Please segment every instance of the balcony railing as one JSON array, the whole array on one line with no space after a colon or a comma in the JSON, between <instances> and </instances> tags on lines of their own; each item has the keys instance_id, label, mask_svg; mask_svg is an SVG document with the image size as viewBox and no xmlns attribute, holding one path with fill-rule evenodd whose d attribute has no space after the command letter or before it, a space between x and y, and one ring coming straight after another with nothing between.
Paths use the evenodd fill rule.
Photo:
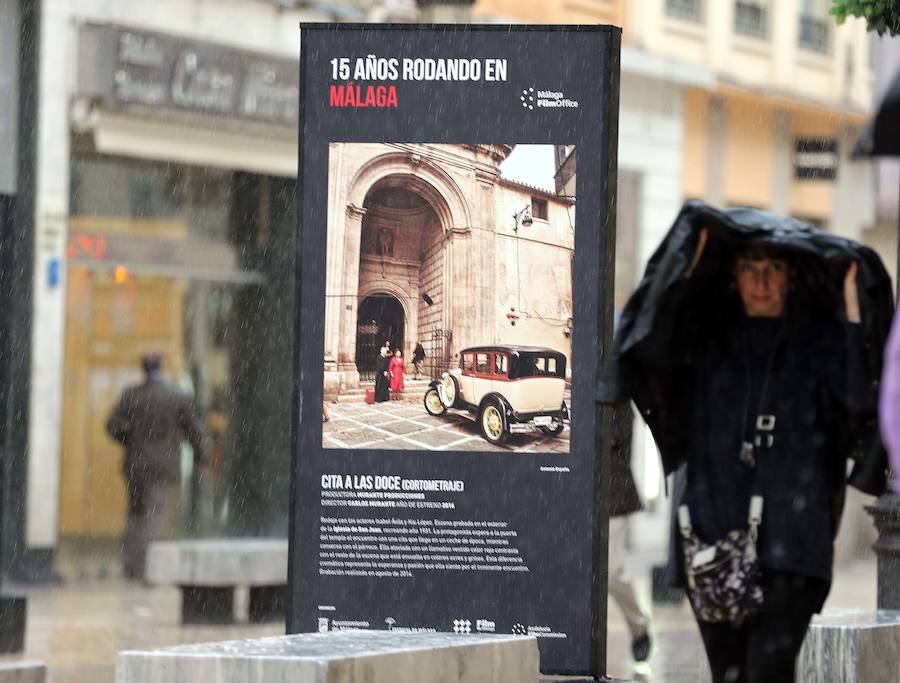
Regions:
<instances>
[{"instance_id":1,"label":"balcony railing","mask_svg":"<svg viewBox=\"0 0 900 683\"><path fill-rule=\"evenodd\" d=\"M824 17L804 14L800 16L798 46L803 49L823 54L827 54L829 50L829 41L828 20Z\"/></svg>"},{"instance_id":2,"label":"balcony railing","mask_svg":"<svg viewBox=\"0 0 900 683\"><path fill-rule=\"evenodd\" d=\"M735 4L735 22L734 29L736 34L747 36L759 39L766 39L768 36L768 24L767 9L765 5L751 0L737 0Z\"/></svg>"},{"instance_id":3,"label":"balcony railing","mask_svg":"<svg viewBox=\"0 0 900 683\"><path fill-rule=\"evenodd\" d=\"M666 14L672 17L684 20L698 22L702 22L702 0L666 0L665 6Z\"/></svg>"}]
</instances>

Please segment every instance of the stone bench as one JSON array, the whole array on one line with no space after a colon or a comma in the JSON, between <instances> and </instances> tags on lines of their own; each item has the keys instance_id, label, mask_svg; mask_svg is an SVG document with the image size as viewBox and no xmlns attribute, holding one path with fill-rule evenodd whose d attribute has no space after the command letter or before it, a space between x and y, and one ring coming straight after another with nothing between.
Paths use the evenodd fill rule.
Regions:
<instances>
[{"instance_id":1,"label":"stone bench","mask_svg":"<svg viewBox=\"0 0 900 683\"><path fill-rule=\"evenodd\" d=\"M151 651L123 652L119 654L116 671L116 683L230 683L237 680L243 683L320 683L327 680L336 683L537 683L539 664L537 640L532 636L492 635L462 635L439 633L402 633L383 631L337 631L185 646Z\"/></svg>"},{"instance_id":2,"label":"stone bench","mask_svg":"<svg viewBox=\"0 0 900 683\"><path fill-rule=\"evenodd\" d=\"M809 628L798 660L797 673L797 683L884 683L900 681L900 611L870 611L855 609L829 609L814 618Z\"/></svg>"},{"instance_id":3,"label":"stone bench","mask_svg":"<svg viewBox=\"0 0 900 683\"><path fill-rule=\"evenodd\" d=\"M238 586L249 586L250 594L248 615L251 622L285 618L287 603L287 588L288 544L286 540L269 539L221 538L151 543L148 548L145 580L154 585L175 585L181 589L183 623L231 623L234 619L234 589Z\"/></svg>"},{"instance_id":4,"label":"stone bench","mask_svg":"<svg viewBox=\"0 0 900 683\"><path fill-rule=\"evenodd\" d=\"M31 661L19 661L17 662L4 662L0 663L0 683L44 683L47 679L47 666L43 662Z\"/></svg>"}]
</instances>

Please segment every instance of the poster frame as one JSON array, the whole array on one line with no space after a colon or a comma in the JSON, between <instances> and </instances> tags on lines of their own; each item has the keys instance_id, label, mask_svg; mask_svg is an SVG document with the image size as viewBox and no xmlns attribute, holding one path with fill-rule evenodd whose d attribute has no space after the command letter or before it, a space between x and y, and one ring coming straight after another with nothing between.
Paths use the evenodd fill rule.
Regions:
<instances>
[{"instance_id":1,"label":"poster frame","mask_svg":"<svg viewBox=\"0 0 900 683\"><path fill-rule=\"evenodd\" d=\"M597 304L597 319L584 321L595 328L598 360L593 384L592 405L582 407L596 412L592 449L594 455L592 504L589 512L593 538L591 557L591 650L589 671L576 669L542 670L543 674L589 676L600 681L606 674L608 506L609 481L607 476L610 453L610 432L612 425L612 408L601 401L602 374L612 347L613 325L613 299L616 231L617 163L621 28L605 25L490 24L406 24L318 23L301 22L300 26L298 170L295 199L296 217L295 334L293 380L293 406L291 430L292 457L290 487L287 634L300 631L300 616L295 608L303 550L299 543L300 480L303 466L297 437L304 426L301 419L304 400L301 361L308 347L318 353L323 340L303 337L304 312L302 308L304 255L303 197L306 102L307 53L303 48L303 34L308 31L381 31L394 32L417 31L444 31L454 33L492 32L506 34L511 32L608 33L608 54L601 56L608 68L597 80L602 108L596 128L604 132L600 139L600 151L603 164L597 215L579 220L594 220L599 227L599 238L593 248L599 266L593 296Z\"/></svg>"}]
</instances>

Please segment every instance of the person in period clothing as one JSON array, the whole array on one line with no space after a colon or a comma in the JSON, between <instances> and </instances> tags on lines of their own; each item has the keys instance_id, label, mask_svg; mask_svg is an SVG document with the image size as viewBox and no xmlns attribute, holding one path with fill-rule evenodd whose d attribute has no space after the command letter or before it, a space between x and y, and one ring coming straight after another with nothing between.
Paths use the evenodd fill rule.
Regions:
<instances>
[{"instance_id":1,"label":"person in period clothing","mask_svg":"<svg viewBox=\"0 0 900 683\"><path fill-rule=\"evenodd\" d=\"M709 231L701 229L692 260L682 278L672 286L660 303L659 340L668 339L666 352L645 348L644 358L683 382L684 401L679 414L689 427L681 450L686 474L672 507L687 504L694 532L704 543L713 543L734 529L746 528L751 495L761 495L764 502L757 543L764 603L756 613L724 622L697 620L715 683L793 683L796 660L812 615L819 612L831 588L833 549L846 482L845 457L830 436L841 414L865 414L870 409L864 362L864 342L856 280L858 265L852 259L843 277L842 317L814 318L791 300L794 254L769 244L738 247L733 260L733 308L712 316L683 305L693 273L704 251ZM682 539L676 533L672 561L683 577ZM758 439L762 428L772 438Z\"/></svg>"},{"instance_id":2,"label":"person in period clothing","mask_svg":"<svg viewBox=\"0 0 900 683\"><path fill-rule=\"evenodd\" d=\"M426 355L425 351L420 341L417 341L414 350L412 359L415 369L415 378L417 381L422 373L423 375L422 366L423 362Z\"/></svg>"},{"instance_id":3,"label":"person in period clothing","mask_svg":"<svg viewBox=\"0 0 900 683\"><path fill-rule=\"evenodd\" d=\"M390 358L387 347L381 347L376 365L375 390L375 401L378 403L390 400L390 372L389 370Z\"/></svg>"},{"instance_id":4,"label":"person in period clothing","mask_svg":"<svg viewBox=\"0 0 900 683\"><path fill-rule=\"evenodd\" d=\"M632 638L632 654L636 663L648 660L651 647L651 638L649 633L650 619L638 600L634 584L626 572L626 540L629 516L643 509L631 469L633 418L630 402L623 402L613 407L609 478L609 507L608 590L625 618Z\"/></svg>"},{"instance_id":5,"label":"person in period clothing","mask_svg":"<svg viewBox=\"0 0 900 683\"><path fill-rule=\"evenodd\" d=\"M397 349L390 361L389 366L389 371L391 379L390 384L390 390L395 394L395 398L399 398L399 394L403 391L404 387L405 367L405 362L401 350Z\"/></svg>"},{"instance_id":6,"label":"person in period clothing","mask_svg":"<svg viewBox=\"0 0 900 683\"><path fill-rule=\"evenodd\" d=\"M124 577L139 579L144 578L147 544L162 537L169 512L168 500L172 489L179 481L182 441L187 440L193 448L194 462L198 468L205 462L202 433L192 398L162 378L162 356L152 354L144 357L142 363L146 378L143 383L124 389L106 424L108 434L125 447L123 472L128 500L128 511L122 551Z\"/></svg>"}]
</instances>

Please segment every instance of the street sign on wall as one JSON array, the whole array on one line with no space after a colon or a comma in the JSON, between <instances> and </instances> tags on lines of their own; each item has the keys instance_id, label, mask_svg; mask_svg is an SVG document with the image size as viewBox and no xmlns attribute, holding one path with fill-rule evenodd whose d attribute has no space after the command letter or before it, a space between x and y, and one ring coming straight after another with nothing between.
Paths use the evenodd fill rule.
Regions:
<instances>
[{"instance_id":1,"label":"street sign on wall","mask_svg":"<svg viewBox=\"0 0 900 683\"><path fill-rule=\"evenodd\" d=\"M595 402L601 364L611 336L620 29L613 27L304 24L301 28L296 390L288 629L292 632L365 629L537 635L544 672L601 675L605 669L606 607L606 440L602 425L610 418ZM578 154L576 183L556 184L557 163Z\"/></svg>"}]
</instances>

